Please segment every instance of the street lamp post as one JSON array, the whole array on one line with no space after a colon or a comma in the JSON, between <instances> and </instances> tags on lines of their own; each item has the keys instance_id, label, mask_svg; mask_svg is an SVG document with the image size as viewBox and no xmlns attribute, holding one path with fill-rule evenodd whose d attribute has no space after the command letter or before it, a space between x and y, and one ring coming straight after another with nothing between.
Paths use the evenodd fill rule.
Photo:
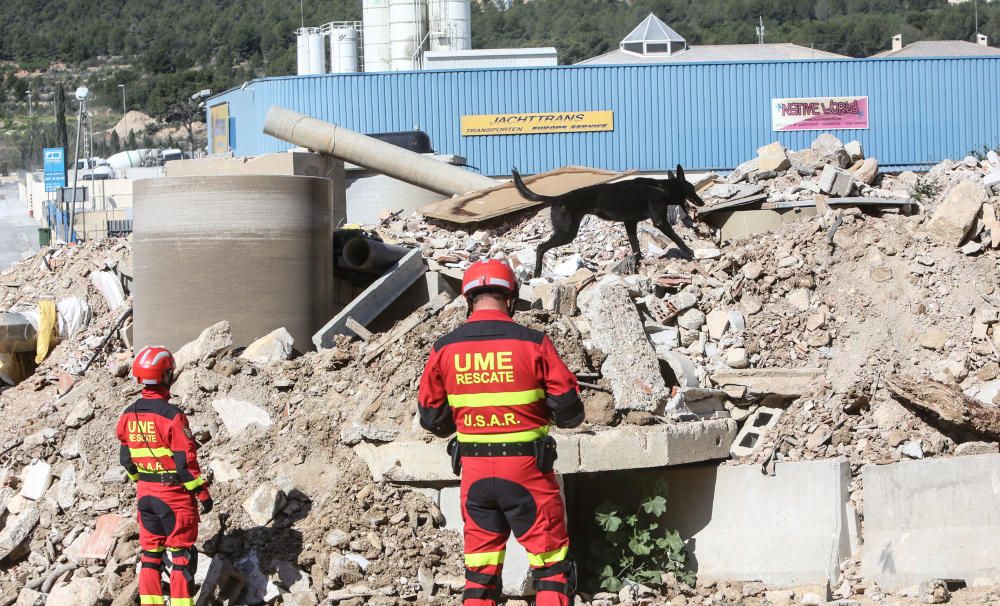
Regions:
<instances>
[{"instance_id":1,"label":"street lamp post","mask_svg":"<svg viewBox=\"0 0 1000 606\"><path fill-rule=\"evenodd\" d=\"M74 232L73 234L78 189L79 161L80 144L83 115L85 110L86 100L89 95L89 91L86 87L82 86L76 90L75 96L79 103L77 130L77 135L74 158L74 170L73 187L71 195L71 206L69 210L69 222L66 240L69 244L74 241Z\"/></svg>"}]
</instances>

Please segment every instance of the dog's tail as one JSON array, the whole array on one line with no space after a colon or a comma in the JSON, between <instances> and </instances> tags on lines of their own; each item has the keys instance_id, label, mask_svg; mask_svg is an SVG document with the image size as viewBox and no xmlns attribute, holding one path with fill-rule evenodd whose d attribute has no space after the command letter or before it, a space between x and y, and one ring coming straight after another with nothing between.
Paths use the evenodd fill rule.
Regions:
<instances>
[{"instance_id":1,"label":"dog's tail","mask_svg":"<svg viewBox=\"0 0 1000 606\"><path fill-rule=\"evenodd\" d=\"M554 200L555 197L538 194L532 191L526 186L516 168L512 168L512 175L515 185L521 196L528 200L539 202L550 202Z\"/></svg>"}]
</instances>

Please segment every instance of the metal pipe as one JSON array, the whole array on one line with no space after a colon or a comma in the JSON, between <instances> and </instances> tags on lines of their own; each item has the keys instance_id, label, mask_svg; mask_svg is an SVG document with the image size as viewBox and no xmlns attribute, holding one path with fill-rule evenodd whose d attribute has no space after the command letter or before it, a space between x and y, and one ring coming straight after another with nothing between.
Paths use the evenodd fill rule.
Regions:
<instances>
[{"instance_id":1,"label":"metal pipe","mask_svg":"<svg viewBox=\"0 0 1000 606\"><path fill-rule=\"evenodd\" d=\"M346 269L379 275L383 274L411 250L404 247L392 245L362 237L356 237L347 242L344 246L340 260L340 264Z\"/></svg>"},{"instance_id":2,"label":"metal pipe","mask_svg":"<svg viewBox=\"0 0 1000 606\"><path fill-rule=\"evenodd\" d=\"M499 181L420 155L351 130L277 106L273 106L269 109L262 132L287 142L338 158L417 186L448 196L460 195L501 185Z\"/></svg>"},{"instance_id":3,"label":"metal pipe","mask_svg":"<svg viewBox=\"0 0 1000 606\"><path fill-rule=\"evenodd\" d=\"M34 352L36 345L36 329L24 315L17 313L0 313L0 353Z\"/></svg>"}]
</instances>

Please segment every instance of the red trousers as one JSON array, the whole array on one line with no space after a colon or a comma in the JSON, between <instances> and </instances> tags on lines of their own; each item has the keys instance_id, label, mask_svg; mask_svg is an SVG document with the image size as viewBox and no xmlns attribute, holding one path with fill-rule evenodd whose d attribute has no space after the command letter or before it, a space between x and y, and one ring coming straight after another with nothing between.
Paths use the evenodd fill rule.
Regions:
<instances>
[{"instance_id":1,"label":"red trousers","mask_svg":"<svg viewBox=\"0 0 1000 606\"><path fill-rule=\"evenodd\" d=\"M554 472L543 473L537 469L534 456L469 457L462 456L461 499L463 516L466 572L466 589L463 597L465 606L495 606L501 589L501 575L507 540L511 533L526 550L535 581L537 606L568 606L572 604L570 581L572 575L567 557L569 545L564 506Z\"/></svg>"},{"instance_id":2,"label":"red trousers","mask_svg":"<svg viewBox=\"0 0 1000 606\"><path fill-rule=\"evenodd\" d=\"M193 547L198 535L199 516L195 496L180 486L169 486L151 482L139 481L137 490L138 504L138 518L140 529L141 567L139 577L139 593L141 605L164 603L161 575L164 553L168 553L171 561L170 590L170 606L193 606L193 580L197 565L197 553Z\"/></svg>"}]
</instances>

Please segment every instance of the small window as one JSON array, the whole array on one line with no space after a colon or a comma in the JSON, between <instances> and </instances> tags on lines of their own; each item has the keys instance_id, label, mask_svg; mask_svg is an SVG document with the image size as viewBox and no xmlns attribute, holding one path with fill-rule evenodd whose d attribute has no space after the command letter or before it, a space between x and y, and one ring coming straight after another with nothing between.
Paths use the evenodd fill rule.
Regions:
<instances>
[{"instance_id":1,"label":"small window","mask_svg":"<svg viewBox=\"0 0 1000 606\"><path fill-rule=\"evenodd\" d=\"M622 49L626 51L642 54L643 52L643 42L633 42L631 43L622 43Z\"/></svg>"},{"instance_id":2,"label":"small window","mask_svg":"<svg viewBox=\"0 0 1000 606\"><path fill-rule=\"evenodd\" d=\"M670 43L647 43L646 46L646 53L670 53Z\"/></svg>"}]
</instances>

